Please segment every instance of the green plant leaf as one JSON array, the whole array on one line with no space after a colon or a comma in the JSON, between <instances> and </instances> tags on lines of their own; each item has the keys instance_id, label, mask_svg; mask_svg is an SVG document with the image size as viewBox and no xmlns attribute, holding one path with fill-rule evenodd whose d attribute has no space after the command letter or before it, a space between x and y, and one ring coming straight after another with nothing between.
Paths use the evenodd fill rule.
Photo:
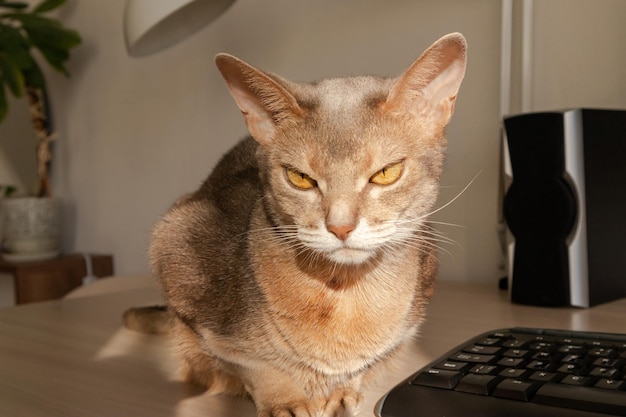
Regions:
<instances>
[{"instance_id":1,"label":"green plant leaf","mask_svg":"<svg viewBox=\"0 0 626 417\"><path fill-rule=\"evenodd\" d=\"M0 76L0 124L6 116L8 112L8 104L5 92L4 85L4 81L1 73Z\"/></svg>"},{"instance_id":2,"label":"green plant leaf","mask_svg":"<svg viewBox=\"0 0 626 417\"><path fill-rule=\"evenodd\" d=\"M27 68L31 65L33 60L29 51L30 43L22 34L19 30L10 26L0 24L0 50L6 53L9 59L13 61L18 67L23 69Z\"/></svg>"},{"instance_id":3,"label":"green plant leaf","mask_svg":"<svg viewBox=\"0 0 626 417\"><path fill-rule=\"evenodd\" d=\"M0 52L0 72L1 72L5 83L10 89L14 96L19 97L23 94L25 87L25 80L20 68L3 52Z\"/></svg>"},{"instance_id":4,"label":"green plant leaf","mask_svg":"<svg viewBox=\"0 0 626 417\"><path fill-rule=\"evenodd\" d=\"M64 4L67 0L43 0L41 3L34 8L33 13L42 13L50 11L55 9L59 7Z\"/></svg>"},{"instance_id":5,"label":"green plant leaf","mask_svg":"<svg viewBox=\"0 0 626 417\"><path fill-rule=\"evenodd\" d=\"M36 46L42 54L46 61L56 70L62 73L67 76L69 76L69 73L66 68L64 64L69 58L69 52L66 51L68 50L55 48L39 42L33 39L33 41Z\"/></svg>"},{"instance_id":6,"label":"green plant leaf","mask_svg":"<svg viewBox=\"0 0 626 417\"><path fill-rule=\"evenodd\" d=\"M28 39L32 45L39 49L46 60L52 67L63 74L68 75L68 72L64 64L69 58L69 54L68 50L80 44L82 40L76 31L64 28L58 21L37 15L32 15L15 13L10 16L21 23L23 30L27 33Z\"/></svg>"},{"instance_id":7,"label":"green plant leaf","mask_svg":"<svg viewBox=\"0 0 626 417\"><path fill-rule=\"evenodd\" d=\"M28 3L20 2L0 2L0 7L4 7L14 9L26 9L29 5Z\"/></svg>"},{"instance_id":8,"label":"green plant leaf","mask_svg":"<svg viewBox=\"0 0 626 417\"><path fill-rule=\"evenodd\" d=\"M47 45L59 49L68 50L80 44L82 40L76 31L71 30L60 27L33 25L28 24L24 26L25 31L27 32L30 39L37 45Z\"/></svg>"},{"instance_id":9,"label":"green plant leaf","mask_svg":"<svg viewBox=\"0 0 626 417\"><path fill-rule=\"evenodd\" d=\"M15 186L9 185L1 185L0 183L0 197L4 196L5 197L9 197L16 192L17 188Z\"/></svg>"},{"instance_id":10,"label":"green plant leaf","mask_svg":"<svg viewBox=\"0 0 626 417\"><path fill-rule=\"evenodd\" d=\"M33 60L32 65L28 68L23 70L22 72L24 76L26 86L40 89L46 92L46 83L44 75L40 68L38 64Z\"/></svg>"},{"instance_id":11,"label":"green plant leaf","mask_svg":"<svg viewBox=\"0 0 626 417\"><path fill-rule=\"evenodd\" d=\"M64 27L62 23L56 19L47 17L42 14L62 6L67 0L36 0L37 4L29 11L29 6L35 3L35 0L0 0L0 121L5 118L8 111L7 92L18 96L23 95L26 89L30 87L46 91L46 84L44 75L36 58L42 57L54 69L68 75L65 63L69 58L69 50L82 42L80 35L75 31ZM41 54L35 56L31 53L36 48Z\"/></svg>"},{"instance_id":12,"label":"green plant leaf","mask_svg":"<svg viewBox=\"0 0 626 417\"><path fill-rule=\"evenodd\" d=\"M28 33L29 37L36 37L40 44L44 43L60 49L69 49L78 45L81 43L80 35L74 30L64 28L60 22L41 16L15 13L10 16L21 22L23 29Z\"/></svg>"}]
</instances>

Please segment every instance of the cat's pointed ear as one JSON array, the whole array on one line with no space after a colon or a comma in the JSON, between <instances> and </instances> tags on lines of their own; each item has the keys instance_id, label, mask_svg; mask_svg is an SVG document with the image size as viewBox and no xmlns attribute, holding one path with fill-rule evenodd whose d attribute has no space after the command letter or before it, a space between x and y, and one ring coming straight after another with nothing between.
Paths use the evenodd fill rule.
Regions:
<instances>
[{"instance_id":1,"label":"cat's pointed ear","mask_svg":"<svg viewBox=\"0 0 626 417\"><path fill-rule=\"evenodd\" d=\"M278 126L287 119L300 115L302 111L293 95L271 77L241 60L229 54L218 54L215 59L216 64L224 79L230 92L243 115L249 131L255 140L261 143L269 143L274 139Z\"/></svg>"},{"instance_id":2,"label":"cat's pointed ear","mask_svg":"<svg viewBox=\"0 0 626 417\"><path fill-rule=\"evenodd\" d=\"M467 45L462 33L452 33L441 38L425 51L394 84L383 106L383 110L392 113L408 113L424 114L436 118L436 122L446 125L452 115L457 94L465 74Z\"/></svg>"}]
</instances>

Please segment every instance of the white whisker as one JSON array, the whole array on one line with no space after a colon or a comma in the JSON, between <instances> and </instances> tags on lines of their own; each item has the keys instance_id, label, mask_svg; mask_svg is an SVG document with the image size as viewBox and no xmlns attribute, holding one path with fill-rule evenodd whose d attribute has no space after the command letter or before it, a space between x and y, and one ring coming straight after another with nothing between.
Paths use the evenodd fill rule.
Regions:
<instances>
[{"instance_id":1,"label":"white whisker","mask_svg":"<svg viewBox=\"0 0 626 417\"><path fill-rule=\"evenodd\" d=\"M482 170L477 173L461 191L454 197L452 199L442 206L427 214L424 216L429 216L438 212L442 210L450 205L455 201L469 188L482 172Z\"/></svg>"},{"instance_id":2,"label":"white whisker","mask_svg":"<svg viewBox=\"0 0 626 417\"><path fill-rule=\"evenodd\" d=\"M467 228L465 227L467 226L453 223L439 221L435 221L430 219L428 221L429 224L434 224L444 226L456 227L463 228Z\"/></svg>"}]
</instances>

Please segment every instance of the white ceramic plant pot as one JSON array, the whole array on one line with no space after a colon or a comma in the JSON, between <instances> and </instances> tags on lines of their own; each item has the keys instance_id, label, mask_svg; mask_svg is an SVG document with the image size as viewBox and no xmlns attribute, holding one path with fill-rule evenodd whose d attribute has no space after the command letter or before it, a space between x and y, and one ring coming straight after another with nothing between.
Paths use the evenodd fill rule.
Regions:
<instances>
[{"instance_id":1,"label":"white ceramic plant pot","mask_svg":"<svg viewBox=\"0 0 626 417\"><path fill-rule=\"evenodd\" d=\"M50 259L58 256L59 250L61 223L61 207L60 200L53 198L20 197L0 199L0 219L2 234L1 252L3 259L14 262Z\"/></svg>"}]
</instances>

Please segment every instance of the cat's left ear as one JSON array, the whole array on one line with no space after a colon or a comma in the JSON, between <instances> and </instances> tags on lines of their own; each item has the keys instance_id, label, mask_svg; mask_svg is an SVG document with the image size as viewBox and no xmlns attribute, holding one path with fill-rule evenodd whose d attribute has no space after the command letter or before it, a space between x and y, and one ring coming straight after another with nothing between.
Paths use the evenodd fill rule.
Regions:
<instances>
[{"instance_id":1,"label":"cat's left ear","mask_svg":"<svg viewBox=\"0 0 626 417\"><path fill-rule=\"evenodd\" d=\"M452 33L441 38L423 53L396 82L392 88L383 106L383 110L392 113L410 113L426 115L435 118L433 121L444 126L448 123L452 115L456 98L465 73L467 44L463 35L459 33Z\"/></svg>"},{"instance_id":2,"label":"cat's left ear","mask_svg":"<svg viewBox=\"0 0 626 417\"><path fill-rule=\"evenodd\" d=\"M218 54L215 59L216 65L224 78L231 94L242 113L249 131L253 138L261 143L270 143L275 137L278 126L286 120L302 114L302 111L293 95L267 74L255 68L241 60L229 54Z\"/></svg>"}]
</instances>

